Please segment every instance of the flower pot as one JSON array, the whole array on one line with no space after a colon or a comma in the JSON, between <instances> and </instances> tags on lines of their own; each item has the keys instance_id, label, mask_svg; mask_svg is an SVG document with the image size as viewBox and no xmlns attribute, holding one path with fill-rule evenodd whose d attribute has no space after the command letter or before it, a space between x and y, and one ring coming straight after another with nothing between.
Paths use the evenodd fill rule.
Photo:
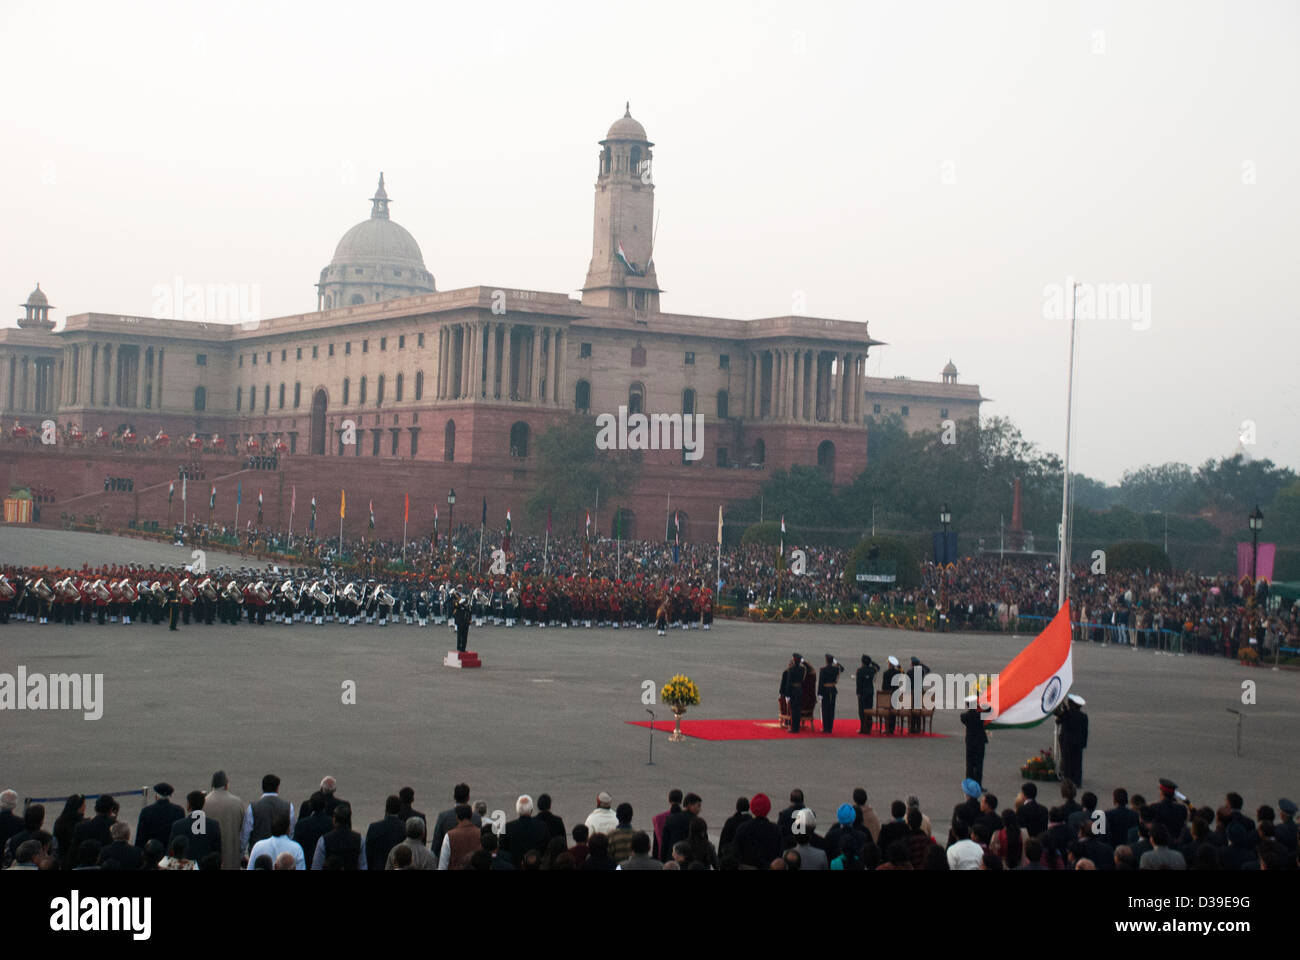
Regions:
<instances>
[{"instance_id":1,"label":"flower pot","mask_svg":"<svg viewBox=\"0 0 1300 960\"><path fill-rule=\"evenodd\" d=\"M686 739L681 730L681 720L686 712L686 705L673 703L671 708L675 721L675 727L673 732L668 739L671 742L681 742Z\"/></svg>"}]
</instances>

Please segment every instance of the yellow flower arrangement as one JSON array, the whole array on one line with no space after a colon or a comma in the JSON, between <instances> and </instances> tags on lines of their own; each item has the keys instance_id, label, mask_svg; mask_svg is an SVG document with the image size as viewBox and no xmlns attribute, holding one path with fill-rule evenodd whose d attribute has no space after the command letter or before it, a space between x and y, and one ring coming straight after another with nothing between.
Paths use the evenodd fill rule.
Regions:
<instances>
[{"instance_id":1,"label":"yellow flower arrangement","mask_svg":"<svg viewBox=\"0 0 1300 960\"><path fill-rule=\"evenodd\" d=\"M684 675L676 675L661 689L661 698L665 703L692 706L700 704L700 696L698 687L690 678Z\"/></svg>"}]
</instances>

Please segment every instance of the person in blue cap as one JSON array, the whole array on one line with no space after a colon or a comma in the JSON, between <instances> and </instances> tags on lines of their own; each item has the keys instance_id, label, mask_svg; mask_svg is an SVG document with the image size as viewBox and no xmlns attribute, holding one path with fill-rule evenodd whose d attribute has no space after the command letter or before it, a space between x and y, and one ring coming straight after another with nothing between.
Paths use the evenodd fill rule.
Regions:
<instances>
[{"instance_id":1,"label":"person in blue cap","mask_svg":"<svg viewBox=\"0 0 1300 960\"><path fill-rule=\"evenodd\" d=\"M832 860L840 854L845 839L851 834L860 833L862 838L869 839L865 831L854 827L856 810L851 803L843 803L836 809L836 822L827 832L824 839L824 847L827 857Z\"/></svg>"}]
</instances>

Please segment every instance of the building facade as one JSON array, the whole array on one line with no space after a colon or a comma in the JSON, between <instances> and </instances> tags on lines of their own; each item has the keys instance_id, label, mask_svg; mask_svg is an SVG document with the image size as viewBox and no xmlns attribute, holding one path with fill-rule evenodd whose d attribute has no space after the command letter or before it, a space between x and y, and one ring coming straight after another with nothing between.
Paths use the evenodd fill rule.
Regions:
<instances>
[{"instance_id":1,"label":"building facade","mask_svg":"<svg viewBox=\"0 0 1300 960\"><path fill-rule=\"evenodd\" d=\"M651 141L628 109L601 140L595 189L592 256L580 300L563 294L484 285L439 292L413 237L392 220L382 175L367 219L346 232L316 284L318 311L239 325L87 313L70 316L56 333L43 292L33 291L17 329L0 330L0 398L5 426L53 419L64 433L74 423L86 435L128 427L138 435L222 437L231 451L284 443L291 457L340 458L469 465L526 480L538 434L569 415L632 412L704 415L704 457L693 462L671 450L647 451L645 461L684 490L716 470L737 471L736 496L748 496L761 480L761 470L816 464L842 485L865 467L867 420L886 406L907 403L916 423L946 411L978 415L979 388L952 383L906 385L865 375L872 340L865 322L794 316L742 320L663 313L653 257L654 191Z\"/></svg>"}]
</instances>

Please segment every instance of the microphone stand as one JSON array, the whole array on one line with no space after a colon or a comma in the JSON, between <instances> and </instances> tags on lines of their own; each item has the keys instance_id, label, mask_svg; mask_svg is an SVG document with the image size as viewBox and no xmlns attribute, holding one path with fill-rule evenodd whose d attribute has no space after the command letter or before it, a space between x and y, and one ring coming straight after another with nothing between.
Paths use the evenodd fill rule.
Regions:
<instances>
[{"instance_id":1,"label":"microphone stand","mask_svg":"<svg viewBox=\"0 0 1300 960\"><path fill-rule=\"evenodd\" d=\"M647 765L654 765L653 758L653 737L655 717L654 711L647 708L646 712L650 714L651 718L649 749L649 757Z\"/></svg>"}]
</instances>

